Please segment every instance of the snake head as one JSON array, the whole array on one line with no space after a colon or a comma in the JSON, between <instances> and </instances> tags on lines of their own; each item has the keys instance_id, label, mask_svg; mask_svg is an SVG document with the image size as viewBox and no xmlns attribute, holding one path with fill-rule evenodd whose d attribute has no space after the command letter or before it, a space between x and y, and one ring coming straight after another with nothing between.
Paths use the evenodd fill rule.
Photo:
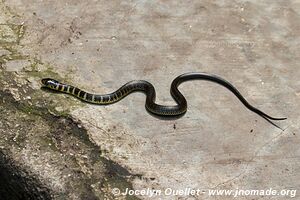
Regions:
<instances>
[{"instance_id":1,"label":"snake head","mask_svg":"<svg viewBox=\"0 0 300 200\"><path fill-rule=\"evenodd\" d=\"M49 89L54 89L56 88L58 84L60 84L59 82L53 79L49 78L45 78L41 80L42 83L44 87L51 88Z\"/></svg>"}]
</instances>

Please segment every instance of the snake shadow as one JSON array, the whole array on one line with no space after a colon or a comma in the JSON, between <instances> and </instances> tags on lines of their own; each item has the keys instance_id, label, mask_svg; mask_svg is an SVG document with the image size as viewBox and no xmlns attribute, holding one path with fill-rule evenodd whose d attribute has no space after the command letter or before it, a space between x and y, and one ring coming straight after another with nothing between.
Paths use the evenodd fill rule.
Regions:
<instances>
[{"instance_id":1,"label":"snake shadow","mask_svg":"<svg viewBox=\"0 0 300 200\"><path fill-rule=\"evenodd\" d=\"M62 92L58 92L50 89L50 88L43 86L39 87L42 89L40 90L44 90L43 91L55 94L63 93Z\"/></svg>"},{"instance_id":2,"label":"snake shadow","mask_svg":"<svg viewBox=\"0 0 300 200\"><path fill-rule=\"evenodd\" d=\"M161 120L170 121L176 120L184 116L186 114L184 113L180 115L170 116L162 116L155 114L152 113L145 108L145 109L149 115L151 115L153 117Z\"/></svg>"}]
</instances>

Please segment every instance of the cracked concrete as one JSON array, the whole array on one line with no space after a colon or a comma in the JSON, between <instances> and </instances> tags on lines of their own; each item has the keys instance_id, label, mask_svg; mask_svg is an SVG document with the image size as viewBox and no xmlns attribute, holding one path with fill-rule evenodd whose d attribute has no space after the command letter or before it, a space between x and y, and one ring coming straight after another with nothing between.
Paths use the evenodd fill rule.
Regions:
<instances>
[{"instance_id":1,"label":"cracked concrete","mask_svg":"<svg viewBox=\"0 0 300 200\"><path fill-rule=\"evenodd\" d=\"M139 93L133 94L116 104L109 106L98 106L85 104L69 96L43 92L43 98L47 99L59 111L66 112L81 123L86 130L90 140L104 152L101 156L114 161L134 174L140 174L143 178L135 178L131 181L135 189L153 188L162 190L169 187L176 189L192 188L206 190L210 188L223 189L300 189L299 178L299 139L300 117L298 113L300 106L299 34L300 36L299 17L300 5L298 1L245 1L241 0L229 1L105 1L33 1L11 0L1 2L1 25L3 32L12 35L11 39L16 41L15 32L6 31L6 24L13 24L26 27L19 43L8 40L1 43L0 60L4 70L15 72L25 79L29 79L33 89L39 91L39 77L53 77L91 92L106 93L113 91L128 81L135 79L143 79L153 83L157 91L157 102L161 104L174 104L169 92L170 82L179 74L192 71L207 72L220 75L236 86L250 103L274 117L288 117L286 121L276 122L283 130L276 128L260 117L246 109L230 92L216 84L200 81L185 83L179 87L188 102L188 111L182 118L175 120L160 120L148 114L144 108L145 96ZM206 194L198 196L183 197L165 196L159 198L166 199L207 199ZM268 196L249 196L242 199L270 199ZM232 199L232 197L216 196L209 199ZM151 199L146 196L140 196L141 199ZM276 196L271 199L284 198Z\"/></svg>"}]
</instances>

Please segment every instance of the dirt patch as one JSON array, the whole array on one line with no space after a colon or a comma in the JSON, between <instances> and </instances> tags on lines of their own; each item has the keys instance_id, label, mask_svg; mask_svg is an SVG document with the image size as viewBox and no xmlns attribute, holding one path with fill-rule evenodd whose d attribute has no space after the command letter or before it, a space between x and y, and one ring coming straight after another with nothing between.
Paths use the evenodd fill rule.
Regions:
<instances>
[{"instance_id":1,"label":"dirt patch","mask_svg":"<svg viewBox=\"0 0 300 200\"><path fill-rule=\"evenodd\" d=\"M65 113L62 117L58 112L53 112L41 95L35 94L42 92L33 90L26 84L21 84L16 82L13 73L5 72L1 72L0 93L0 109L1 127L0 131L2 136L0 140L0 170L3 175L0 184L1 186L0 195L6 199L66 199L70 198L89 199L116 199L111 192L111 188L131 188L130 179L137 177L121 166L116 163L101 156L102 153L99 147L90 140L86 130L79 122L75 121ZM133 196L121 198L124 199L137 199Z\"/></svg>"}]
</instances>

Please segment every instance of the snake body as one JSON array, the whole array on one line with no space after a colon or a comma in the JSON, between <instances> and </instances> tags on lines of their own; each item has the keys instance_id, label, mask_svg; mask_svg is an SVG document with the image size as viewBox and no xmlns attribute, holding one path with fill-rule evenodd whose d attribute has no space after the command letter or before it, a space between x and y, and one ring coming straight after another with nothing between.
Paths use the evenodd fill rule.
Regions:
<instances>
[{"instance_id":1,"label":"snake body","mask_svg":"<svg viewBox=\"0 0 300 200\"><path fill-rule=\"evenodd\" d=\"M183 74L175 78L172 82L170 92L177 105L173 105L169 106L156 104L155 102L156 94L155 89L152 84L144 80L134 80L129 82L125 84L117 90L111 93L102 95L89 93L82 90L76 87L66 84L60 82L53 79L49 78L42 79L43 86L52 90L58 91L70 94L86 102L94 104L105 105L111 104L116 102L122 99L131 93L136 91L140 91L146 93L146 101L145 106L147 110L151 113L155 115L164 116L179 116L184 114L187 110L187 102L185 98L178 89L178 86L182 83L191 80L205 80L214 82L219 84L225 87L231 91L248 109L264 118L268 120L283 120L287 118L278 118L272 117L261 111L250 104L246 100L236 88L230 83L226 80L218 76L213 74L201 73L192 72Z\"/></svg>"}]
</instances>

